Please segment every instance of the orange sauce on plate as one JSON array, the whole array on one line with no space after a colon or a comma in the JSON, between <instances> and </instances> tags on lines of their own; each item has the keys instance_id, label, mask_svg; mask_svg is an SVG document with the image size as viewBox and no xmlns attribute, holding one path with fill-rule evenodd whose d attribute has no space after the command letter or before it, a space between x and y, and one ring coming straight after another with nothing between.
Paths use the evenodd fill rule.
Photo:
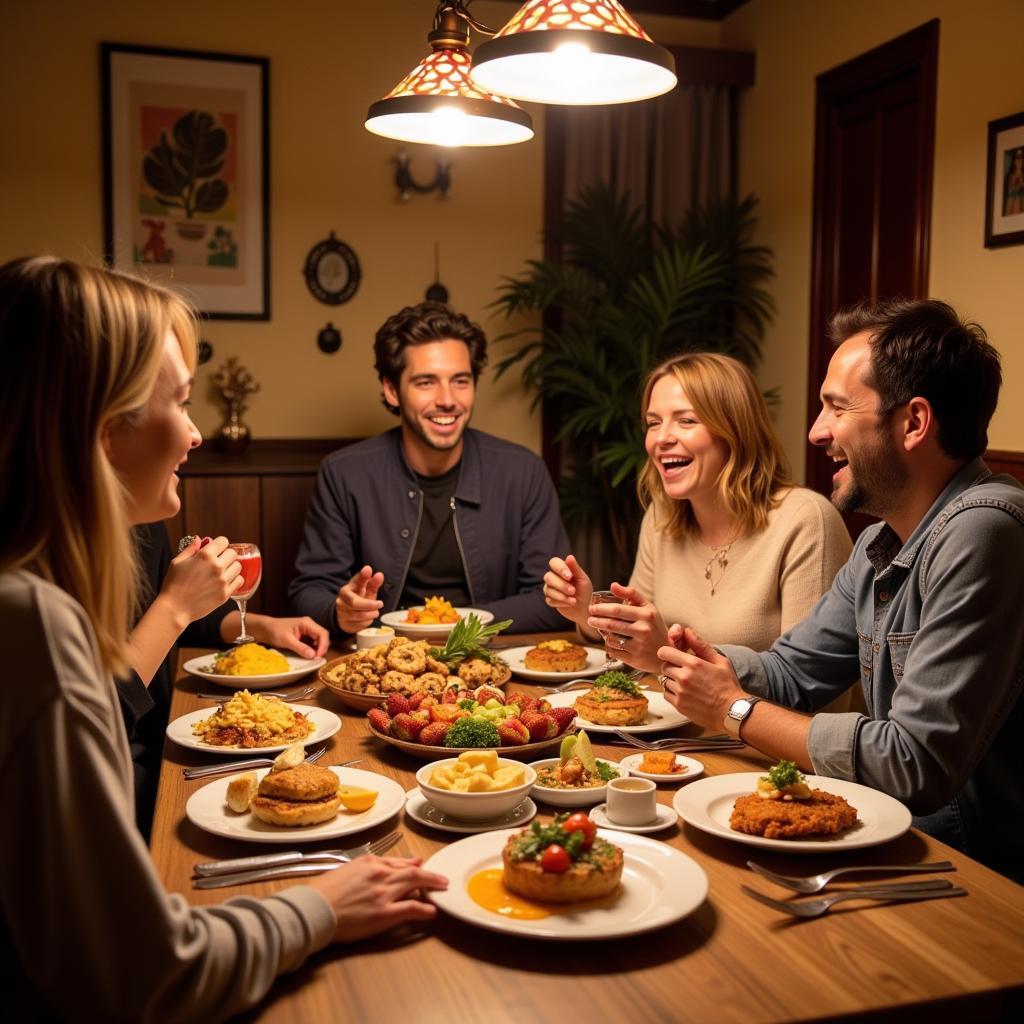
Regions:
<instances>
[{"instance_id":1,"label":"orange sauce on plate","mask_svg":"<svg viewBox=\"0 0 1024 1024\"><path fill-rule=\"evenodd\" d=\"M503 869L497 868L480 871L472 876L467 883L467 892L472 900L485 909L508 918L523 920L536 920L559 914L571 914L583 909L611 905L617 898L617 893L608 898L567 904L557 904L528 900L509 891L503 884Z\"/></svg>"}]
</instances>

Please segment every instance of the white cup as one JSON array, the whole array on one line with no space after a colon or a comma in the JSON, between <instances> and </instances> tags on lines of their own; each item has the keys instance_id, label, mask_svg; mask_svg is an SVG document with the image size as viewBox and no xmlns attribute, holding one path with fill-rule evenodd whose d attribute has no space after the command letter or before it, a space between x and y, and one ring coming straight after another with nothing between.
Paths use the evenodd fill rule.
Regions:
<instances>
[{"instance_id":1,"label":"white cup","mask_svg":"<svg viewBox=\"0 0 1024 1024\"><path fill-rule=\"evenodd\" d=\"M630 777L611 779L607 784L606 797L606 813L611 823L626 826L640 826L649 824L657 818L657 803L656 786L652 780Z\"/></svg>"},{"instance_id":2,"label":"white cup","mask_svg":"<svg viewBox=\"0 0 1024 1024\"><path fill-rule=\"evenodd\" d=\"M370 627L360 630L356 633L356 647L358 651L387 643L396 636L393 628L388 626L380 626L378 627Z\"/></svg>"}]
</instances>

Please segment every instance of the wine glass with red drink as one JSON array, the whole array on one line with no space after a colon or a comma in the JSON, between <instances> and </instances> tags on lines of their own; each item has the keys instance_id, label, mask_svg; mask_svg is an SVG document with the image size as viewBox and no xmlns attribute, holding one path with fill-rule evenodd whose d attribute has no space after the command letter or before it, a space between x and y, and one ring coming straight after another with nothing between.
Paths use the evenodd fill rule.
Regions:
<instances>
[{"instance_id":1,"label":"wine glass with red drink","mask_svg":"<svg viewBox=\"0 0 1024 1024\"><path fill-rule=\"evenodd\" d=\"M246 632L246 604L258 588L262 574L262 558L260 550L255 543L231 543L230 547L237 552L241 570L242 586L232 595L240 611L240 635L233 640L236 644L252 642L256 639Z\"/></svg>"}]
</instances>

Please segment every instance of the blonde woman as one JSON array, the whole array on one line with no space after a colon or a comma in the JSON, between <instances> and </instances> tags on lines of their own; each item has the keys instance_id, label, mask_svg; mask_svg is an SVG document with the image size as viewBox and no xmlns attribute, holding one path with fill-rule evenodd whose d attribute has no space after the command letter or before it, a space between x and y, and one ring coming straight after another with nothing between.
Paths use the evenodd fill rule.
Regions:
<instances>
[{"instance_id":1,"label":"blonde woman","mask_svg":"<svg viewBox=\"0 0 1024 1024\"><path fill-rule=\"evenodd\" d=\"M50 1014L73 1020L221 1020L259 1001L276 977L331 941L356 940L403 920L429 918L434 910L414 896L418 890L444 887L444 878L424 872L415 860L366 858L263 900L244 898L202 909L164 892L134 822L131 760L112 678L129 664L128 638L137 573L128 527L168 517L178 509L176 472L192 444L187 408L195 348L195 327L186 307L171 294L122 275L47 258L14 261L0 268L0 403L6 420L0 438L0 650L6 683L0 689L0 776L6 822L17 823L17 835L0 843L0 947L5 951L5 1005L16 1020Z\"/></svg>"},{"instance_id":2,"label":"blonde woman","mask_svg":"<svg viewBox=\"0 0 1024 1024\"><path fill-rule=\"evenodd\" d=\"M762 652L789 627L802 620L825 591L852 548L840 515L825 497L792 483L763 398L747 368L727 355L691 352L664 362L648 375L641 402L648 459L637 486L645 510L634 568L628 587L613 582L611 589L625 603L588 606L594 586L573 555L551 559L544 586L545 598L589 638L598 638L597 629L611 631L608 648L632 667L659 672L658 648L667 642L666 622L687 624L712 643L742 644Z\"/></svg>"}]
</instances>

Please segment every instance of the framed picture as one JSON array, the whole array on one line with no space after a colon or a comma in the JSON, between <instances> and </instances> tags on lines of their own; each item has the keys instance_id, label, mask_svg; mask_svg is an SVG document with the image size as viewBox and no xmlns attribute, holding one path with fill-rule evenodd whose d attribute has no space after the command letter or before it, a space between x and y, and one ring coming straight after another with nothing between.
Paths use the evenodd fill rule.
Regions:
<instances>
[{"instance_id":1,"label":"framed picture","mask_svg":"<svg viewBox=\"0 0 1024 1024\"><path fill-rule=\"evenodd\" d=\"M988 123L987 192L985 230L985 246L990 248L1024 244L1024 112Z\"/></svg>"},{"instance_id":2,"label":"framed picture","mask_svg":"<svg viewBox=\"0 0 1024 1024\"><path fill-rule=\"evenodd\" d=\"M209 318L269 320L268 59L257 57L102 43L104 163L105 256L114 267L135 270L184 294Z\"/></svg>"}]
</instances>

